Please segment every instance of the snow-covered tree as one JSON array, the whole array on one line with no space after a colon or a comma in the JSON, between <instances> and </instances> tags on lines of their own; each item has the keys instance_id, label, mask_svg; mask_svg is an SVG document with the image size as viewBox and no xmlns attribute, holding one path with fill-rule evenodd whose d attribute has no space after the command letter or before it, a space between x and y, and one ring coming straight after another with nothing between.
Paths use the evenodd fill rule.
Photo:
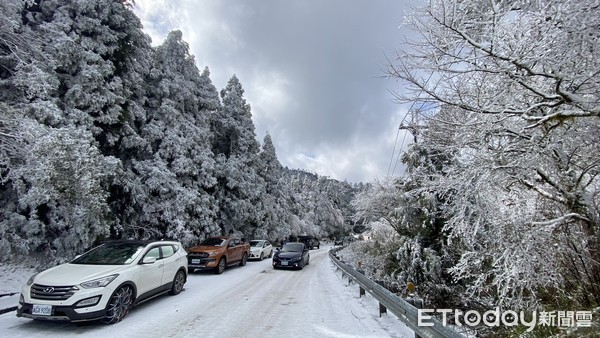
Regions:
<instances>
[{"instance_id":1,"label":"snow-covered tree","mask_svg":"<svg viewBox=\"0 0 600 338\"><path fill-rule=\"evenodd\" d=\"M452 270L456 277L470 284L471 295L489 295L493 302L520 308L534 307L553 298L558 304L562 295L587 307L600 303L600 270L599 195L597 175L599 168L599 80L600 63L595 55L600 51L598 32L600 8L593 3L576 1L526 1L432 0L408 19L423 39L406 43L388 69L389 75L403 80L410 88L398 96L401 101L419 101L437 110L422 116L430 124L422 146L431 153L446 153L445 164L437 175L428 174L425 189L445 198L446 227L453 240L465 245L461 260Z\"/></svg>"},{"instance_id":2,"label":"snow-covered tree","mask_svg":"<svg viewBox=\"0 0 600 338\"><path fill-rule=\"evenodd\" d=\"M43 253L45 264L68 258L92 245L98 239L108 235L110 226L115 220L110 214L107 202L106 182L111 179L119 163L116 159L102 156L94 145L93 138L90 133L80 128L55 128L41 126L37 121L22 119L16 134L20 151L18 158L21 163L6 171L3 180L2 216L0 223L0 251L13 254L26 254L30 252L38 252Z\"/></svg>"},{"instance_id":3,"label":"snow-covered tree","mask_svg":"<svg viewBox=\"0 0 600 338\"><path fill-rule=\"evenodd\" d=\"M157 47L153 56L153 62L146 81L147 86L146 119L139 129L147 147L139 150L135 158L127 162L122 183L127 203L122 204L123 231L141 236L164 236L178 239L186 243L192 243L205 234L214 232L216 209L212 196L206 191L216 184L214 173L215 165L210 146L209 116L220 107L216 90L210 81L208 68L201 75L180 31L172 31L163 44Z\"/></svg>"},{"instance_id":4,"label":"snow-covered tree","mask_svg":"<svg viewBox=\"0 0 600 338\"><path fill-rule=\"evenodd\" d=\"M213 191L220 209L219 222L223 233L229 233L229 231L238 231L248 236L253 236L254 231L259 225L264 216L263 195L265 189L264 180L259 174L258 158L260 149L260 145L256 139L255 129L252 119L251 108L243 96L244 90L238 78L234 75L229 81L225 89L221 91L222 106L216 113L212 115L211 124L213 135L213 151L216 156L216 168L218 183Z\"/></svg>"},{"instance_id":5,"label":"snow-covered tree","mask_svg":"<svg viewBox=\"0 0 600 338\"><path fill-rule=\"evenodd\" d=\"M272 140L271 136L267 133L264 138L258 164L259 170L259 174L263 179L265 183L265 191L262 198L263 212L263 218L259 226L268 238L282 238L284 234L282 230L283 225L288 221L291 214L287 203L289 191L283 175L283 168L278 160L275 147Z\"/></svg>"},{"instance_id":6,"label":"snow-covered tree","mask_svg":"<svg viewBox=\"0 0 600 338\"><path fill-rule=\"evenodd\" d=\"M115 221L108 212L106 187L111 180L119 162L115 158L101 154L93 137L86 127L58 123L63 117L63 107L53 98L60 87L58 77L53 68L57 63L56 56L47 48L46 36L31 24L35 19L31 13L32 7L37 11L41 10L41 5L30 2L8 0L1 4L0 44L2 52L0 78L1 115L2 134L0 150L0 169L2 173L0 184L2 211L0 219L0 249L6 258L13 254L26 254L32 252L42 252L46 263L67 258L91 245L99 238L106 236L110 225Z\"/></svg>"}]
</instances>

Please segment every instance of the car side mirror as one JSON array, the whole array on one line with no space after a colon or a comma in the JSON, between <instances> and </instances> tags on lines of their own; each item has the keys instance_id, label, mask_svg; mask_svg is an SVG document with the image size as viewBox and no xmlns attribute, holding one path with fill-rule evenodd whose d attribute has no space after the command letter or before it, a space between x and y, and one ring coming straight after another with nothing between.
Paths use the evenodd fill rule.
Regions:
<instances>
[{"instance_id":1,"label":"car side mirror","mask_svg":"<svg viewBox=\"0 0 600 338\"><path fill-rule=\"evenodd\" d=\"M156 262L157 258L155 257L144 257L143 261L142 259L142 264L154 264Z\"/></svg>"},{"instance_id":2,"label":"car side mirror","mask_svg":"<svg viewBox=\"0 0 600 338\"><path fill-rule=\"evenodd\" d=\"M279 247L278 247L274 250L279 251L282 249Z\"/></svg>"}]
</instances>

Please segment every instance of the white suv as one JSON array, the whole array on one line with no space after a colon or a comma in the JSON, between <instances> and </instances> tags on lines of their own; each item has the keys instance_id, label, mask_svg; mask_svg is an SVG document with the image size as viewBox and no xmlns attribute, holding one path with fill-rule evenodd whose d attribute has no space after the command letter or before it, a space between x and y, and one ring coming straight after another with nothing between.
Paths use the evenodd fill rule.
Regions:
<instances>
[{"instance_id":1,"label":"white suv","mask_svg":"<svg viewBox=\"0 0 600 338\"><path fill-rule=\"evenodd\" d=\"M101 320L110 324L118 322L125 317L131 307L166 292L175 295L181 292L187 279L187 253L178 241L157 241L119 240L107 242L90 250L72 261L49 269L32 276L22 289L16 316L45 320L87 321L92 320Z\"/></svg>"}]
</instances>

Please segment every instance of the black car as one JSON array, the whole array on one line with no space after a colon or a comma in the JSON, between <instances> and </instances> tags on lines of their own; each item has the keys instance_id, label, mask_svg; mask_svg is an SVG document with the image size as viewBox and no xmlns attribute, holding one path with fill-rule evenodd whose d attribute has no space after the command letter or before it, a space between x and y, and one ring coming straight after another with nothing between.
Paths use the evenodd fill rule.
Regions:
<instances>
[{"instance_id":1,"label":"black car","mask_svg":"<svg viewBox=\"0 0 600 338\"><path fill-rule=\"evenodd\" d=\"M299 236L298 239L298 241L304 243L307 248L310 249L319 249L320 247L320 243L318 239L316 237L312 236Z\"/></svg>"},{"instance_id":2,"label":"black car","mask_svg":"<svg viewBox=\"0 0 600 338\"><path fill-rule=\"evenodd\" d=\"M310 255L309 254L309 250L304 243L298 242L288 242L283 245L281 249L278 249L275 253L273 257L272 264L275 269L280 268L289 268L302 269L304 266L309 264Z\"/></svg>"}]
</instances>

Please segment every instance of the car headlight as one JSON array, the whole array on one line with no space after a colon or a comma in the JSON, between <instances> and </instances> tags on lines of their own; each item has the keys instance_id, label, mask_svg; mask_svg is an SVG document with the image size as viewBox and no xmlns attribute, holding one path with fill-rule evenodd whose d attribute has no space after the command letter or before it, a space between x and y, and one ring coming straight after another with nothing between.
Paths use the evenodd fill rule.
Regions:
<instances>
[{"instance_id":1,"label":"car headlight","mask_svg":"<svg viewBox=\"0 0 600 338\"><path fill-rule=\"evenodd\" d=\"M36 276L37 276L37 272L36 274L32 275L28 280L26 284L28 286L32 285Z\"/></svg>"},{"instance_id":2,"label":"car headlight","mask_svg":"<svg viewBox=\"0 0 600 338\"><path fill-rule=\"evenodd\" d=\"M218 255L217 254L217 252L209 252L209 255L210 257Z\"/></svg>"},{"instance_id":3,"label":"car headlight","mask_svg":"<svg viewBox=\"0 0 600 338\"><path fill-rule=\"evenodd\" d=\"M118 274L114 274L109 276L89 281L84 282L80 284L82 287L88 289L93 288L104 287L111 283L114 279L118 277Z\"/></svg>"}]
</instances>

